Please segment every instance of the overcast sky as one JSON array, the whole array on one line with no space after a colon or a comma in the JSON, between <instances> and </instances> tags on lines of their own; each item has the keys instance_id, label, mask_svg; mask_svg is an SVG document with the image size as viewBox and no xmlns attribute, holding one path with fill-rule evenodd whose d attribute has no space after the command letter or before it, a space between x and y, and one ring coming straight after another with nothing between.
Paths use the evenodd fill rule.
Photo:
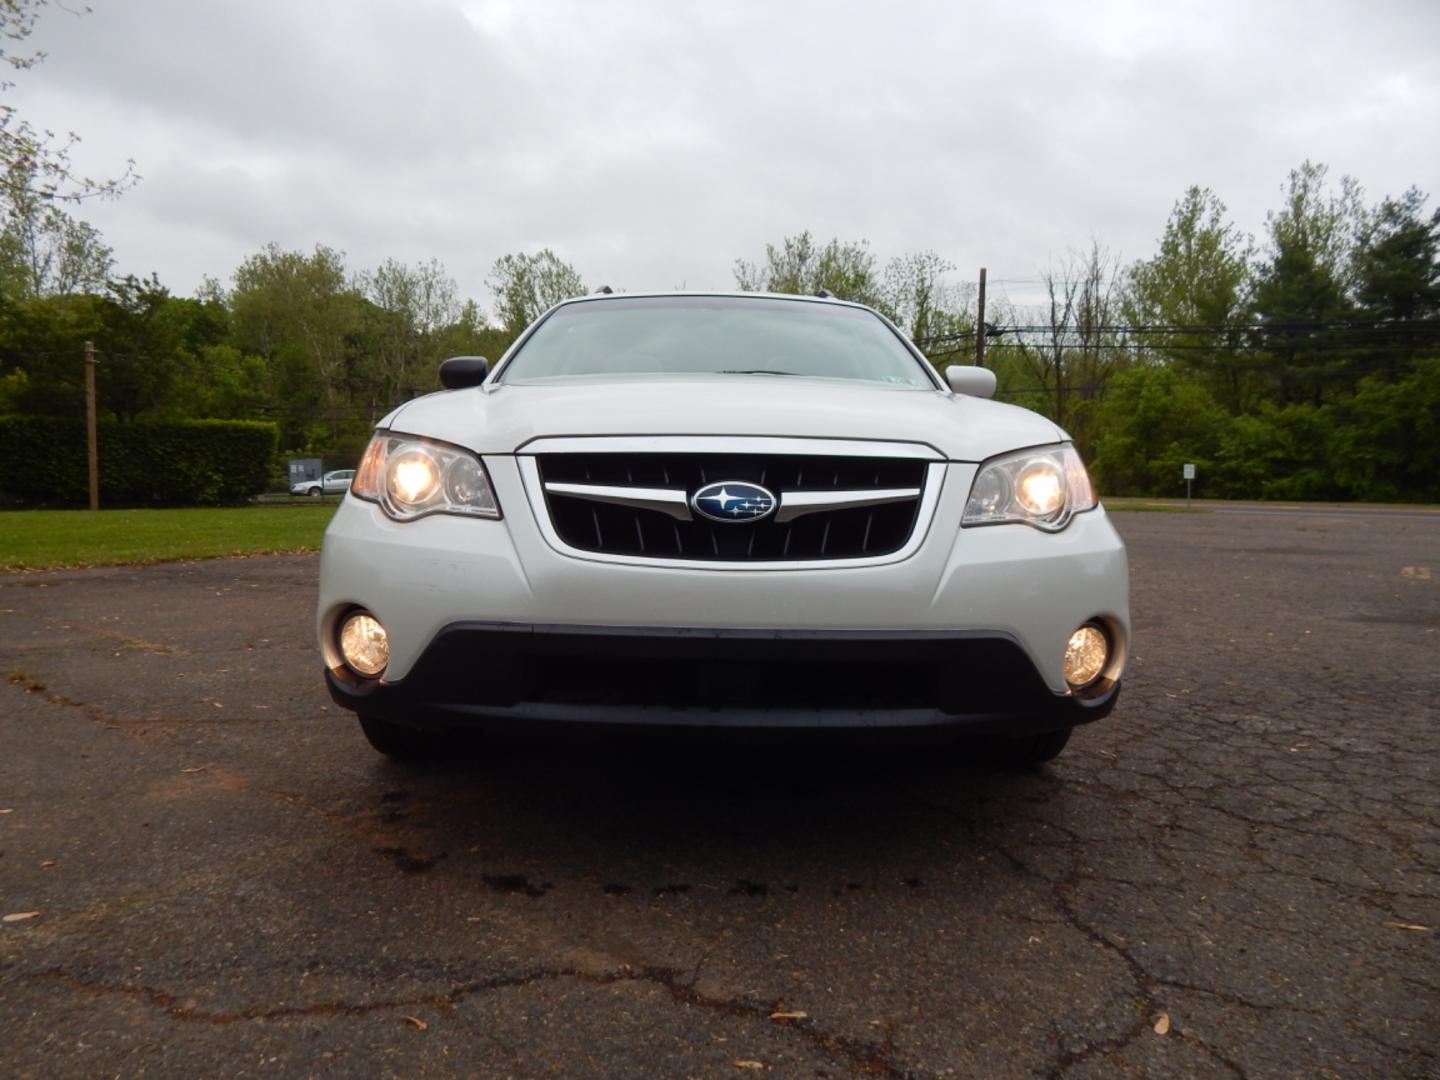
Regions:
<instances>
[{"instance_id":1,"label":"overcast sky","mask_svg":"<svg viewBox=\"0 0 1440 1080\"><path fill-rule=\"evenodd\" d=\"M34 125L81 134L80 163L94 175L117 173L131 157L144 181L118 201L81 210L114 249L120 272L155 273L176 293L190 294L205 273L228 281L238 262L270 241L307 251L318 242L343 250L353 271L389 258L443 261L465 294L491 305L483 280L498 255L550 246L590 283L635 289L733 287L733 260L761 258L765 244L808 228L819 238L868 239L878 258L933 248L972 280L981 265L1017 303L1035 295L1023 282L1094 237L1127 261L1151 254L1172 204L1191 183L1213 187L1243 230L1259 233L1289 170L1307 157L1359 178L1372 200L1412 185L1440 194L1440 4L1436 0L1052 3L995 2L631 3L618 0L90 0L94 13L80 18L48 7L34 40L50 57L6 95Z\"/></svg>"}]
</instances>

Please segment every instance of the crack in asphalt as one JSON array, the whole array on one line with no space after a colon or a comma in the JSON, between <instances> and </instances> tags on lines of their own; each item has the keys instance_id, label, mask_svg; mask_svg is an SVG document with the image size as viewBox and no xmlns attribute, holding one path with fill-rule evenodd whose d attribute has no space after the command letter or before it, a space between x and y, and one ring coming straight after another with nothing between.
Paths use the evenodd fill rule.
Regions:
<instances>
[{"instance_id":1,"label":"crack in asphalt","mask_svg":"<svg viewBox=\"0 0 1440 1080\"><path fill-rule=\"evenodd\" d=\"M24 693L42 697L51 704L77 710L92 720L112 730L121 731L182 725L192 721L186 717L149 717L132 720L125 720L88 703L51 690L47 684L17 670L5 674L6 683ZM205 722L211 725L225 724L230 726L265 723L266 719L250 716L207 716Z\"/></svg>"},{"instance_id":2,"label":"crack in asphalt","mask_svg":"<svg viewBox=\"0 0 1440 1080\"><path fill-rule=\"evenodd\" d=\"M1236 1061L1220 1052L1192 1032L1176 1031L1177 1036L1186 1044L1194 1047L1229 1070L1232 1075L1242 1080L1248 1080L1248 1074Z\"/></svg>"},{"instance_id":3,"label":"crack in asphalt","mask_svg":"<svg viewBox=\"0 0 1440 1080\"><path fill-rule=\"evenodd\" d=\"M828 1054L842 1058L852 1069L867 1075L913 1080L919 1075L894 1061L898 1052L889 1034L880 1044L824 1032L805 1018L771 1018L778 1003L760 1004L712 996L697 989L694 980L682 980L681 973L671 968L622 966L616 970L599 973L571 968L544 968L517 975L495 977L458 984L446 992L364 1002L330 1001L303 1006L269 1006L227 1011L201 1009L184 1004L181 995L146 986L92 982L56 968L26 974L31 981L56 983L76 992L99 997L119 996L142 1002L163 1011L171 1020L223 1026L235 1023L320 1016L363 1016L378 1012L420 1008L450 1009L473 996L569 979L600 987L643 982L661 987L677 1005L702 1008L740 1019L758 1020Z\"/></svg>"},{"instance_id":4,"label":"crack in asphalt","mask_svg":"<svg viewBox=\"0 0 1440 1080\"><path fill-rule=\"evenodd\" d=\"M1081 918L1063 893L1081 878L1077 871L1058 881L1054 881L1009 851L1005 846L979 834L975 827L976 821L950 808L910 794L921 807L955 819L965 826L973 842L997 856L1021 876L1038 881L1046 886L1053 909L1059 913L1065 925L1118 957L1126 966L1138 995L1141 1016L1119 1038L1089 1043L1077 1050L1062 1050L1045 1072L1050 1078L1057 1078L1098 1053L1111 1054L1124 1049L1151 1025L1156 1005L1149 989L1154 982L1141 965L1127 950L1111 941ZM1069 832L1064 827L1051 823L1061 833Z\"/></svg>"},{"instance_id":5,"label":"crack in asphalt","mask_svg":"<svg viewBox=\"0 0 1440 1080\"><path fill-rule=\"evenodd\" d=\"M118 729L124 726L124 722L113 716L99 709L49 689L48 685L31 677L22 671L11 671L5 677L6 683L24 693L41 696L51 704L75 709L83 713L91 719L108 727Z\"/></svg>"},{"instance_id":6,"label":"crack in asphalt","mask_svg":"<svg viewBox=\"0 0 1440 1080\"><path fill-rule=\"evenodd\" d=\"M1285 1006L1256 1006L1226 992L1169 980L1152 975L1128 949L1111 939L1084 920L1066 894L1087 877L1076 868L1059 880L1048 877L999 843L979 834L975 828L976 821L949 808L910 794L923 807L963 822L975 843L998 857L1020 875L1045 884L1053 908L1061 917L1062 923L1120 959L1125 966L1136 992L1134 999L1140 1016L1118 1037L1088 1043L1078 1049L1061 1050L1044 1072L1052 1080L1057 1080L1096 1055L1112 1056L1122 1052L1153 1027L1155 1016L1162 1010L1154 992L1157 987L1191 990L1212 995L1228 1003L1257 1008L1281 1009ZM1239 1064L1213 1048L1193 1033L1174 1026L1174 1034L1206 1054L1241 1080L1246 1080L1247 1074ZM1078 843L1079 838L1061 825L1049 822L1057 831L1070 834ZM979 819L992 826L997 822Z\"/></svg>"},{"instance_id":7,"label":"crack in asphalt","mask_svg":"<svg viewBox=\"0 0 1440 1080\"><path fill-rule=\"evenodd\" d=\"M962 822L975 843L1001 858L1017 872L1044 884L1062 923L1123 961L1134 988L1138 1019L1117 1036L1059 1052L1043 1074L1058 1080L1093 1057L1119 1055L1149 1030L1162 1007L1155 994L1157 987L1205 994L1228 1005L1259 1011L1327 1015L1323 1010L1252 1001L1228 991L1152 975L1129 950L1084 920L1066 894L1086 881L1106 881L1152 892L1162 887L1156 883L1079 870L1078 859L1064 877L1051 878L975 828L1005 824L989 818L973 818L911 794L919 805ZM185 1007L177 996L148 988L91 984L55 969L32 977L54 979L86 993L120 995L146 1001L176 1020L218 1024L314 1015L359 1015L400 1008L448 1008L473 995L568 978L599 985L646 981L664 987L676 1003L708 1008L738 1017L768 1019L769 1008L702 995L694 987L695 978L683 984L669 968L639 968L599 974L575 969L543 969L523 975L460 984L447 993L364 1003L336 1002L254 1009L223 1013ZM1284 821L1255 818L1234 807L1214 805L1210 808L1245 828L1244 850L1253 854L1263 873L1303 878L1353 897L1397 919L1401 917L1376 899L1406 895L1309 874L1299 874L1274 865L1256 839L1262 829L1311 836L1303 826ZM891 1037L878 1044L823 1033L805 1021L785 1021L779 1024L817 1047L846 1059L856 1070L876 1075L911 1076L893 1061L897 1051ZM23 692L40 695L55 704L79 710L91 719L121 731L131 725L88 704L55 692L21 672L12 672L6 680ZM1031 848L1072 852L1092 841L1055 820L1040 823L1062 836L1061 843L1029 838ZM1176 1025L1171 1032L1243 1080L1246 1070L1195 1034ZM403 871L413 873L430 869L441 856L413 856L401 846L376 848L378 853L392 856ZM354 814L338 812L290 792L265 792L359 827ZM1133 791L1115 791L1097 783L1089 794L1102 802L1123 795L1169 813L1153 796ZM1152 773L1141 773L1173 796L1184 798L1183 787ZM1194 833L1190 828L1157 819L1156 825ZM1274 933L1284 928L1252 925L1258 933ZM753 883L741 881L731 893L744 892Z\"/></svg>"},{"instance_id":8,"label":"crack in asphalt","mask_svg":"<svg viewBox=\"0 0 1440 1080\"><path fill-rule=\"evenodd\" d=\"M1269 1014L1296 1014L1324 1018L1332 1012L1291 1003L1261 1003L1224 989L1155 975L1126 947L1087 921L1073 903L1072 892L1085 883L1121 884L1152 896L1167 889L1155 881L1135 880L1084 868L1084 851L1096 842L1051 819L1036 823L1059 835L1060 841L1026 836L1028 850L1064 854L1070 866L1064 874L1045 873L986 832L1026 824L1022 819L1001 821L972 812L966 813L911 793L911 798L922 806L961 823L972 842L997 856L1017 874L1044 885L1051 906L1067 926L1110 953L1125 964L1142 1017L1117 1036L1059 1052L1048 1068L1048 1076L1058 1079L1098 1055L1119 1054L1145 1033L1162 1007L1158 991L1179 990L1210 996L1226 1005ZM1369 881L1365 884L1328 877L1309 868L1303 871L1280 865L1291 853L1264 843L1267 835L1288 834L1313 841L1317 835L1363 851L1361 842L1340 832L1317 829L1318 820L1344 818L1375 826L1353 805L1329 799L1265 770L1258 777L1268 796L1277 789L1315 801L1321 807L1268 807L1290 815L1287 821L1248 813L1243 807L1206 800L1206 807L1244 830L1237 853L1258 863L1256 871L1234 871L1233 880L1272 875L1309 882L1364 905L1396 922L1407 920L1393 909L1396 901L1422 902L1435 899L1430 893L1386 889L1354 859L1356 871ZM1174 808L1161 801L1166 794L1184 804L1192 798L1185 785L1173 783L1162 768L1134 770L1131 775L1149 782L1152 791L1145 792L1095 783L1069 787L1071 796L1137 802L1155 810L1151 824L1158 830L1196 834L1196 830L1174 822ZM1171 1032L1242 1080L1247 1075L1243 1065L1172 1020ZM1232 914L1233 921L1266 936L1282 932L1303 939L1306 929L1256 923ZM1178 869L1163 844L1151 850L1159 864ZM1414 889L1434 876L1418 869L1408 882ZM1205 835L1202 850L1215 850L1216 838ZM1434 1056L1419 1046L1412 1048L1428 1059ZM1367 1034L1347 1021L1356 1034Z\"/></svg>"},{"instance_id":9,"label":"crack in asphalt","mask_svg":"<svg viewBox=\"0 0 1440 1080\"><path fill-rule=\"evenodd\" d=\"M327 795L222 749L253 794L317 816L326 841L369 854L351 861L367 887L404 889L388 876L422 874L426 895L473 898L485 888L520 899L493 906L484 946L519 935L513 951L436 961L388 956L309 989L321 1002L269 982L276 960L228 985L230 1013L184 992L215 993L216 985L182 968L172 976L91 964L69 946L92 939L128 944L126 914L207 881L187 857L185 877L97 898L0 936L0 967L88 1015L142 1010L179 1042L175 1021L206 1042L203 1025L378 1013L365 1029L400 1023L399 1010L452 1009L471 996L571 979L577 982L472 1006L522 1009L537 997L572 996L601 1017L628 1006L621 984L645 983L655 1028L683 1034L708 1014L720 1036L790 1027L776 1053L806 1054L835 1073L930 1074L964 1064L972 1037L997 1056L970 1068L1062 1077L1114 1072L1436 1075L1434 946L1440 941L1440 787L1434 784L1435 601L1408 602L1403 632L1341 627L1357 607L1396 605L1375 573L1299 566L1289 578L1227 577L1194 534L1155 530L1151 557L1135 559L1137 648L1124 714L1055 766L1004 786L978 782L979 800L904 779L875 797L911 792L941 838L896 841L893 881L920 871L937 911L975 879L1024 895L1023 911L981 893L965 911L994 920L993 931L1041 935L1027 961L1051 986L1016 981L988 994L946 995L931 984L928 952L907 972L900 942L824 936L925 915L893 896L825 906L860 889L852 864L875 857L868 845L926 816L898 814L817 852L798 905L771 904L791 875L789 831L753 850L740 843L766 807L745 809L720 853L673 866L652 850L610 839L600 826L633 823L645 794L617 797L595 827L597 858L544 844L575 811L568 801L524 815L540 838L475 848L435 831L425 792L440 805L456 784L416 781L418 800L374 788L414 774L380 773ZM198 673L209 656L238 648L245 624L174 651L171 625L135 616L133 640L109 630L108 608L77 590L21 589L3 599L38 606L12 627L14 696L3 704L23 722L50 702L134 739L167 739L184 724L243 719L187 700L188 682L151 701L128 671ZM824 1020L836 1036L757 1003L820 986L899 1021ZM589 904L583 890L626 897L560 940L586 948L567 954L534 927ZM224 867L229 878L270 880L274 848ZM949 941L923 944L965 976L976 966ZM233 694L256 675L221 665L206 675ZM765 959L798 942L793 972L764 969ZM1194 556L1207 577L1169 577L1173 561ZM17 1018L45 1048L52 1036L39 1014ZM774 798L782 813L805 809L805 792ZM873 949L875 975L868 986L854 968ZM1005 957L1008 940L987 942L986 958ZM191 812L215 792L196 781ZM497 784L500 800L520 798L508 777ZM314 576L294 572L284 586L292 594ZM985 972L974 986L989 988L1009 973ZM268 634L274 609L248 616ZM691 877L690 862L718 868L709 878ZM686 950L703 943L718 950L693 961ZM229 1038L248 1042L261 1031L239 1026ZM689 896L690 908L644 901ZM930 923L904 927L919 942ZM314 647L296 634L291 653ZM1163 1009L1169 1034L1153 1031Z\"/></svg>"},{"instance_id":10,"label":"crack in asphalt","mask_svg":"<svg viewBox=\"0 0 1440 1080\"><path fill-rule=\"evenodd\" d=\"M188 651L180 647L150 640L103 627L94 626L71 619L49 616L19 609L8 609L7 614L14 614L55 629L78 632L87 634L123 648L152 654L184 657L191 655Z\"/></svg>"}]
</instances>

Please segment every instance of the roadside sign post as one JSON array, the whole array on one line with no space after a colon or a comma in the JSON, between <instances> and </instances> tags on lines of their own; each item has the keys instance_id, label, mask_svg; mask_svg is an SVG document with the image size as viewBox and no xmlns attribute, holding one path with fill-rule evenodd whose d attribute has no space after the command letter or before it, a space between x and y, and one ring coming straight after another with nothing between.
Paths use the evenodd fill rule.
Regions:
<instances>
[{"instance_id":1,"label":"roadside sign post","mask_svg":"<svg viewBox=\"0 0 1440 1080\"><path fill-rule=\"evenodd\" d=\"M1186 483L1186 502L1187 510L1191 505L1191 494L1192 484L1196 474L1196 466L1192 463L1186 463L1182 465L1183 473L1183 478Z\"/></svg>"}]
</instances>

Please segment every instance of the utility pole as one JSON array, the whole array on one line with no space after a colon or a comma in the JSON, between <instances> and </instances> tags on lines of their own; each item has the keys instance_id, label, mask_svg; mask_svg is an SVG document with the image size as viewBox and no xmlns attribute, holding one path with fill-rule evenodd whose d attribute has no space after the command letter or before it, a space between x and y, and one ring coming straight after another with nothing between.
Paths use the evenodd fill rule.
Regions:
<instances>
[{"instance_id":1,"label":"utility pole","mask_svg":"<svg viewBox=\"0 0 1440 1080\"><path fill-rule=\"evenodd\" d=\"M93 342L85 341L84 346L87 439L89 486L89 509L95 511L99 509L98 450L97 427L97 404L96 400L95 351Z\"/></svg>"},{"instance_id":2,"label":"utility pole","mask_svg":"<svg viewBox=\"0 0 1440 1080\"><path fill-rule=\"evenodd\" d=\"M975 362L976 366L983 368L985 364L985 310L986 288L986 268L982 267L980 270L978 296L975 353Z\"/></svg>"}]
</instances>

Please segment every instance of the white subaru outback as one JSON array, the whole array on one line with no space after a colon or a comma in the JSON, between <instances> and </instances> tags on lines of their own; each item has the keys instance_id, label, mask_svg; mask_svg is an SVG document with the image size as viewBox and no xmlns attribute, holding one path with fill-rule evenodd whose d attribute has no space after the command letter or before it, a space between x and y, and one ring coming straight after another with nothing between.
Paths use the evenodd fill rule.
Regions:
<instances>
[{"instance_id":1,"label":"white subaru outback","mask_svg":"<svg viewBox=\"0 0 1440 1080\"><path fill-rule=\"evenodd\" d=\"M1045 761L1063 749L1073 726L1107 716L1116 702L1129 639L1127 556L1066 433L1036 413L990 400L995 376L983 368L951 367L947 384L896 327L873 309L832 299L754 294L621 294L567 300L540 317L489 371L483 358L455 357L440 368L445 391L410 401L382 420L325 535L317 622L329 690L383 754L422 757L444 729L597 725L806 729L942 729L985 737L994 754L1013 763Z\"/></svg>"}]
</instances>

